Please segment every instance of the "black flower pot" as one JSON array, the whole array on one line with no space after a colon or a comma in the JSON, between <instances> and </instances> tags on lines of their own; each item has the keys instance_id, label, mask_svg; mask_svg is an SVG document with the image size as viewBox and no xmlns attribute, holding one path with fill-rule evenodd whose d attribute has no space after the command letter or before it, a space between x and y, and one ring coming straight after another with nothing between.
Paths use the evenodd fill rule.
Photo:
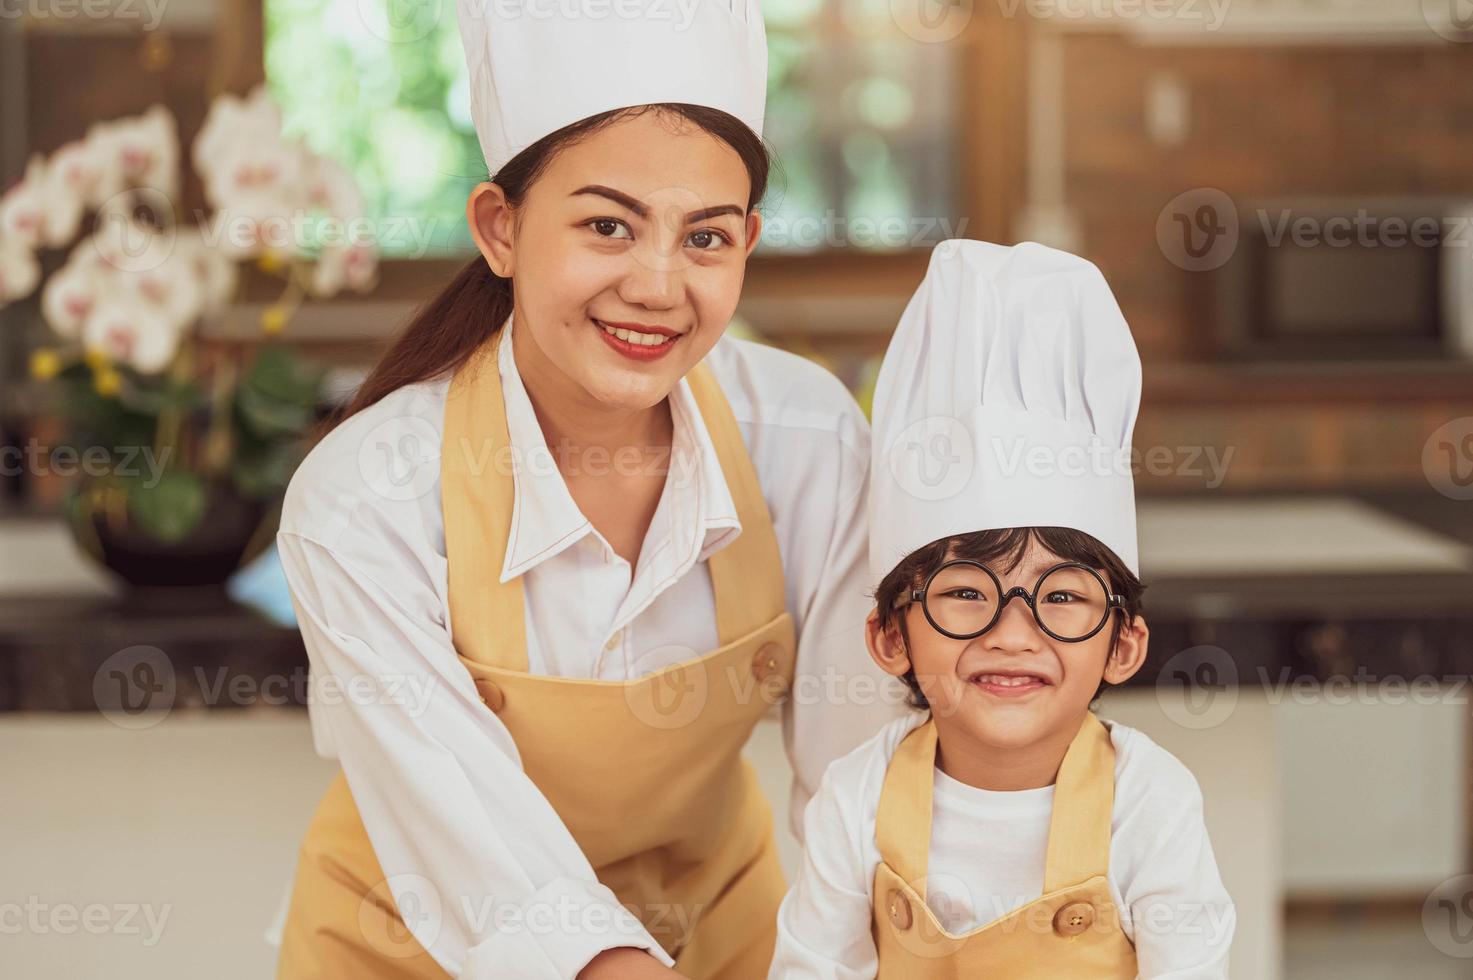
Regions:
<instances>
[{"instance_id":1,"label":"black flower pot","mask_svg":"<svg viewBox=\"0 0 1473 980\"><path fill-rule=\"evenodd\" d=\"M219 589L240 566L269 542L261 526L271 508L271 502L241 497L226 484L210 485L201 517L186 534L166 541L148 532L138 521L129 519L126 507L99 507L88 504L85 490L73 499L69 512L72 531L82 548L129 585L138 588L205 587Z\"/></svg>"}]
</instances>

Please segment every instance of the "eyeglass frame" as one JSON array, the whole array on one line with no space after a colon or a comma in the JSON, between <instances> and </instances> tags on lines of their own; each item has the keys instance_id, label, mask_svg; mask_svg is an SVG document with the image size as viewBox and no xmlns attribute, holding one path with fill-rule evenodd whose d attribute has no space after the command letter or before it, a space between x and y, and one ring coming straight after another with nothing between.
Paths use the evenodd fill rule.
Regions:
<instances>
[{"instance_id":1,"label":"eyeglass frame","mask_svg":"<svg viewBox=\"0 0 1473 980\"><path fill-rule=\"evenodd\" d=\"M987 565L972 559L954 559L942 564L929 575L921 588L910 590L909 597L904 596L892 607L897 610L913 603L919 603L926 619L933 629L945 636L959 640L975 639L995 627L1010 600L1016 597L1022 598L1029 609L1036 624L1043 633L1060 642L1071 643L1083 642L1098 634L1110 620L1111 609L1124 609L1126 597L1111 592L1104 578L1096 569L1082 562L1072 561L1061 562L1043 571L1036 581L1032 592L1020 585L1004 591L1000 579ZM999 598L995 612L986 626L974 632L963 634L953 633L940 626L932 616L925 598L934 579L947 569L958 565L970 565L985 572L995 585ZM1087 634L1076 638L1063 637L1055 633L1044 624L1038 612L1036 601L1038 590L1048 576L1063 568L1079 568L1091 574L1099 583L1106 597L1105 611L1098 625Z\"/></svg>"}]
</instances>

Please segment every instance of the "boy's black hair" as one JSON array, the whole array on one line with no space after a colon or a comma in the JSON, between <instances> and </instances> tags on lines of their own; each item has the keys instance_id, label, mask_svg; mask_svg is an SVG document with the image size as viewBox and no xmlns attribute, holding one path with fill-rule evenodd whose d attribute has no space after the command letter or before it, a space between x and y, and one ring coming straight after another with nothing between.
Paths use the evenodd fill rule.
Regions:
<instances>
[{"instance_id":1,"label":"boy's black hair","mask_svg":"<svg viewBox=\"0 0 1473 980\"><path fill-rule=\"evenodd\" d=\"M1123 615L1129 621L1142 612L1143 584L1106 545L1085 532L1062 527L1040 526L988 530L942 538L916 549L899 562L881 582L874 595L881 631L896 625L904 642L909 645L904 616L894 606L901 596L924 585L930 574L951 559L971 559L987 565L998 572L1011 572L1034 541L1063 560L1081 562L1103 573L1111 591L1124 597ZM920 689L913 666L901 678L910 692L910 705L928 711L930 705ZM1109 644L1112 654L1118 640L1122 619L1113 616ZM1095 698L1110 685L1102 681Z\"/></svg>"}]
</instances>

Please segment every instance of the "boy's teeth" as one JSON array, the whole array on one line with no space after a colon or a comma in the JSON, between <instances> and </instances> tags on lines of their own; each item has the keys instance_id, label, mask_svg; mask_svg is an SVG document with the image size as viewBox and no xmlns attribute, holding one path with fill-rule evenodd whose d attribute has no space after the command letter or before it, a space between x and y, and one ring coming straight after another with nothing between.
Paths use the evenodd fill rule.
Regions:
<instances>
[{"instance_id":1,"label":"boy's teeth","mask_svg":"<svg viewBox=\"0 0 1473 980\"><path fill-rule=\"evenodd\" d=\"M977 679L981 682L1001 686L1023 686L1035 683L1041 683L1041 679L1031 676L980 675Z\"/></svg>"},{"instance_id":2,"label":"boy's teeth","mask_svg":"<svg viewBox=\"0 0 1473 980\"><path fill-rule=\"evenodd\" d=\"M600 325L605 332L627 342L645 346L653 346L665 342L670 339L662 335L641 333L622 328L614 328L600 322Z\"/></svg>"}]
</instances>

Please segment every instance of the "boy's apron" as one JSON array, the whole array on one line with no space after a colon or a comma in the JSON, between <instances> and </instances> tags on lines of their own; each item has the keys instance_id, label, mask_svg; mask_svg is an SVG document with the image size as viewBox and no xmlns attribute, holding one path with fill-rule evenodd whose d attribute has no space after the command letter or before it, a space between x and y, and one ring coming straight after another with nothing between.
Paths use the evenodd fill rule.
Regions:
<instances>
[{"instance_id":1,"label":"boy's apron","mask_svg":"<svg viewBox=\"0 0 1473 980\"><path fill-rule=\"evenodd\" d=\"M877 813L876 838L882 859L874 881L873 930L879 958L878 978L961 978L985 976L1022 980L1136 980L1135 949L1123 932L1107 881L1114 789L1115 754L1107 729L1090 713L1066 753L1056 783L1042 897L1006 916L959 936L947 933L926 902L925 884L931 834L936 735L934 719L912 731L899 746L888 768Z\"/></svg>"},{"instance_id":2,"label":"boy's apron","mask_svg":"<svg viewBox=\"0 0 1473 980\"><path fill-rule=\"evenodd\" d=\"M758 720L788 690L794 671L795 632L785 607L783 574L772 521L733 414L706 364L687 375L737 508L742 530L734 541L709 557L720 647L633 681L605 681L528 674L522 580L500 581L513 513L514 483L506 462L509 439L494 338L455 374L445 408L441 479L454 643L485 704L510 729L526 773L550 803L604 883L638 916L685 976L699 980L765 978L775 940L775 918L785 887L773 836L771 811L741 750ZM279 978L397 978L446 976L404 926L341 772L318 808L300 853L278 969Z\"/></svg>"}]
</instances>

